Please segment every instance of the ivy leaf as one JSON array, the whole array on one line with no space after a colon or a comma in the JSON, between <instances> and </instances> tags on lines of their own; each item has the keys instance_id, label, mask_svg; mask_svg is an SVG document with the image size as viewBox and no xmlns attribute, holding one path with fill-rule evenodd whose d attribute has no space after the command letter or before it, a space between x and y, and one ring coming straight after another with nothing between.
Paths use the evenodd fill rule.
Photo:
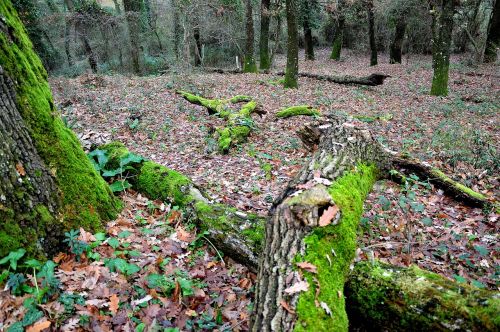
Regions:
<instances>
[{"instance_id":1,"label":"ivy leaf","mask_svg":"<svg viewBox=\"0 0 500 332\"><path fill-rule=\"evenodd\" d=\"M26 250L22 248L19 249L15 251L12 251L5 257L0 260L0 265L4 264L8 262L9 262L11 270L16 270L17 268L17 262L23 257L26 252Z\"/></svg>"},{"instance_id":2,"label":"ivy leaf","mask_svg":"<svg viewBox=\"0 0 500 332\"><path fill-rule=\"evenodd\" d=\"M489 252L489 250L483 246L479 245L475 245L474 247L478 253L482 256L488 256Z\"/></svg>"},{"instance_id":3,"label":"ivy leaf","mask_svg":"<svg viewBox=\"0 0 500 332\"><path fill-rule=\"evenodd\" d=\"M433 220L432 219L428 217L423 217L425 218L422 218L421 222L426 226L431 226L433 224Z\"/></svg>"},{"instance_id":4,"label":"ivy leaf","mask_svg":"<svg viewBox=\"0 0 500 332\"><path fill-rule=\"evenodd\" d=\"M119 240L116 238L109 238L107 243L114 249L118 248L120 245Z\"/></svg>"},{"instance_id":5,"label":"ivy leaf","mask_svg":"<svg viewBox=\"0 0 500 332\"><path fill-rule=\"evenodd\" d=\"M116 168L118 169L110 170L103 170L102 176L105 177L111 177L115 176L119 174L122 174L124 170L122 169L124 168Z\"/></svg>"},{"instance_id":6,"label":"ivy leaf","mask_svg":"<svg viewBox=\"0 0 500 332\"><path fill-rule=\"evenodd\" d=\"M97 167L96 170L99 171L104 168L107 163L109 159L105 150L104 150L97 149L92 151L86 156L90 157L91 161L94 160L94 167L98 166ZM95 163L95 158L93 157L97 157L97 163Z\"/></svg>"},{"instance_id":7,"label":"ivy leaf","mask_svg":"<svg viewBox=\"0 0 500 332\"><path fill-rule=\"evenodd\" d=\"M134 163L139 163L145 160L142 156L133 153L129 153L120 159L120 165L124 166L127 165Z\"/></svg>"},{"instance_id":8,"label":"ivy leaf","mask_svg":"<svg viewBox=\"0 0 500 332\"><path fill-rule=\"evenodd\" d=\"M132 187L130 183L126 180L119 180L113 183L109 186L112 191L114 192L118 192L123 191L127 189Z\"/></svg>"},{"instance_id":9,"label":"ivy leaf","mask_svg":"<svg viewBox=\"0 0 500 332\"><path fill-rule=\"evenodd\" d=\"M457 275L453 275L453 277L457 282L462 283L466 283L466 279L464 277Z\"/></svg>"},{"instance_id":10,"label":"ivy leaf","mask_svg":"<svg viewBox=\"0 0 500 332\"><path fill-rule=\"evenodd\" d=\"M183 296L189 296L194 294L193 285L192 286L192 281L184 278L178 278L177 281L178 281L182 291Z\"/></svg>"},{"instance_id":11,"label":"ivy leaf","mask_svg":"<svg viewBox=\"0 0 500 332\"><path fill-rule=\"evenodd\" d=\"M131 233L132 232L126 230L121 232L118 235L119 238L127 238Z\"/></svg>"},{"instance_id":12,"label":"ivy leaf","mask_svg":"<svg viewBox=\"0 0 500 332\"><path fill-rule=\"evenodd\" d=\"M386 211L390 209L391 205L391 203L385 196L381 195L379 198L378 202L381 206L384 211Z\"/></svg>"}]
</instances>

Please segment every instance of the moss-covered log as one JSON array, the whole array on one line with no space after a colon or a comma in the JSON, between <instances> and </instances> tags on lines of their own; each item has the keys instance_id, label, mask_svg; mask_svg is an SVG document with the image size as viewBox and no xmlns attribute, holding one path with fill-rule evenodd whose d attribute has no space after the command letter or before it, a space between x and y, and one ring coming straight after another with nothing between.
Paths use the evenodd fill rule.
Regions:
<instances>
[{"instance_id":1,"label":"moss-covered log","mask_svg":"<svg viewBox=\"0 0 500 332\"><path fill-rule=\"evenodd\" d=\"M240 95L235 96L229 99L208 99L182 91L176 91L185 99L191 103L205 107L209 113L217 115L227 121L227 126L216 129L219 151L226 154L232 146L246 141L252 130L253 126L253 121L251 117L252 113L264 114L265 113L251 97ZM233 111L228 105L236 103L247 102L237 111Z\"/></svg>"},{"instance_id":2,"label":"moss-covered log","mask_svg":"<svg viewBox=\"0 0 500 332\"><path fill-rule=\"evenodd\" d=\"M400 268L380 263L361 262L355 266L346 285L347 306L351 325L369 331L496 331L500 330L500 296L494 292L480 289L464 284L451 281L437 274L424 271L415 266L408 268Z\"/></svg>"},{"instance_id":3,"label":"moss-covered log","mask_svg":"<svg viewBox=\"0 0 500 332\"><path fill-rule=\"evenodd\" d=\"M134 170L129 170L126 177L130 179L133 188L152 199L159 199L171 203L180 207L197 222L202 232L207 231L207 236L216 246L218 250L256 271L258 263L258 254L261 250L264 234L264 228L265 219L254 214L242 212L234 208L221 204L211 203L207 195L186 176L168 168L151 161L144 161L134 167ZM110 169L116 168L120 159L129 153L123 144L115 142L104 145L98 148L105 151L109 159L106 167Z\"/></svg>"},{"instance_id":4,"label":"moss-covered log","mask_svg":"<svg viewBox=\"0 0 500 332\"><path fill-rule=\"evenodd\" d=\"M276 117L281 118L285 118L302 115L311 116L320 116L321 114L318 109L313 108L312 106L306 105L299 105L297 106L293 106L285 108L276 113Z\"/></svg>"},{"instance_id":5,"label":"moss-covered log","mask_svg":"<svg viewBox=\"0 0 500 332\"><path fill-rule=\"evenodd\" d=\"M119 205L105 182L96 172L86 157L76 137L63 123L54 105L47 79L47 74L39 58L34 52L25 30L9 0L0 2L0 186L0 257L11 251L23 246L31 256L41 256L45 254L53 254L59 250L64 231L82 227L90 231L95 231L103 228L102 222L111 219L116 215Z\"/></svg>"}]
</instances>

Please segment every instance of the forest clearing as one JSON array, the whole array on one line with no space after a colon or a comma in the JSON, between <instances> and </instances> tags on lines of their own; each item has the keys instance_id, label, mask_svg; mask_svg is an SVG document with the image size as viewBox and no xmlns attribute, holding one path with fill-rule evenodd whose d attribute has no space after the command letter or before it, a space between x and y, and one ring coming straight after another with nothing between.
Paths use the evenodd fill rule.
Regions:
<instances>
[{"instance_id":1,"label":"forest clearing","mask_svg":"<svg viewBox=\"0 0 500 332\"><path fill-rule=\"evenodd\" d=\"M124 12L151 11L161 23L163 6L173 6L182 18L186 10L205 6L214 10L214 20L238 14L244 35L236 65L231 52L209 58L203 54L212 37L196 37L196 30L222 33L209 23L194 25L193 39L186 44L186 30L173 39L178 61L148 68L147 54L160 58L171 41L161 33L171 23L134 30L134 14L122 21L121 1L13 1L0 4L0 126L2 181L0 185L0 285L0 330L11 331L401 331L495 331L500 328L499 173L499 138L500 72L497 58L490 62L485 38L480 63L476 63L480 37L460 52L416 50L408 46L427 37L408 33L397 54L393 41L388 52L371 49L371 58L334 32L358 26L360 22L344 24L344 16L365 14L374 1L332 1L322 5L314 1L193 1L189 2L123 0ZM95 19L117 17L118 26L129 26L115 38L130 41L128 48L110 47L106 59L100 52L100 35L92 33L86 14ZM262 58L262 45L254 42L253 30L263 21L257 5L276 6L270 29L283 39L285 50L270 50L271 59ZM74 18L74 43L66 49L67 65L54 64L33 37L45 29L45 41L58 40L52 50L63 54L64 28ZM298 20L305 32L301 51L290 11L299 3L298 12L308 12L307 5L319 6L312 40L308 41L307 14ZM57 24L59 36L28 16L30 3ZM375 19L380 19L384 3L409 13L403 1L375 1ZM321 37L324 16L331 15L334 33L329 37ZM467 2L453 5L451 25L459 13L476 8ZM489 35L497 13L496 1L491 1L491 20L482 34ZM428 2L443 12L451 0ZM446 81L443 86L440 52L445 53ZM456 30L452 42L457 49L462 39ZM477 0L478 13L490 2ZM135 48L134 39L142 35L142 46ZM333 50L324 46L322 38L333 43ZM411 5L426 10L418 0ZM71 14L57 18L62 9Z\"/></svg>"}]
</instances>

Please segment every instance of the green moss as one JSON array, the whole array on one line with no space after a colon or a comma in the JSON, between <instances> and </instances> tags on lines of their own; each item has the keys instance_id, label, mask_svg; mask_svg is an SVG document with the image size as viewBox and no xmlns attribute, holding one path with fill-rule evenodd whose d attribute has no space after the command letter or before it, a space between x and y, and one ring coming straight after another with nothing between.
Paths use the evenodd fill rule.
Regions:
<instances>
[{"instance_id":1,"label":"green moss","mask_svg":"<svg viewBox=\"0 0 500 332\"><path fill-rule=\"evenodd\" d=\"M252 101L253 98L249 96L245 95L236 95L228 100L229 102L235 104L233 103L248 102Z\"/></svg>"},{"instance_id":2,"label":"green moss","mask_svg":"<svg viewBox=\"0 0 500 332\"><path fill-rule=\"evenodd\" d=\"M230 129L226 127L221 130L218 130L219 135L218 142L219 150L222 152L226 152L229 150L231 143L231 134Z\"/></svg>"},{"instance_id":3,"label":"green moss","mask_svg":"<svg viewBox=\"0 0 500 332\"><path fill-rule=\"evenodd\" d=\"M245 60L243 68L243 72L246 73L257 73L258 71L256 62L254 58L252 57L247 57Z\"/></svg>"},{"instance_id":4,"label":"green moss","mask_svg":"<svg viewBox=\"0 0 500 332\"><path fill-rule=\"evenodd\" d=\"M299 105L297 106L292 106L284 109L278 112L277 112L276 116L280 118L286 118L294 116L302 115L313 116L320 116L321 114L318 110L311 107L312 106L304 105Z\"/></svg>"},{"instance_id":5,"label":"green moss","mask_svg":"<svg viewBox=\"0 0 500 332\"><path fill-rule=\"evenodd\" d=\"M359 165L356 169L348 173L340 178L327 189L341 213L341 218L339 224L315 228L312 233L305 238L306 252L303 257L296 257L296 261L307 261L317 266L318 270L316 277L320 286L320 292L318 301L326 303L332 312L332 316L327 315L322 308L317 308L315 304L316 287L311 273L305 273L310 286L310 290L300 295L297 306L297 316L296 331L348 331L348 321L345 309L345 300L343 294L343 288L350 265L355 255L357 226L363 211L363 202L377 178L377 172L374 166ZM331 258L332 265L328 262L327 255Z\"/></svg>"},{"instance_id":6,"label":"green moss","mask_svg":"<svg viewBox=\"0 0 500 332\"><path fill-rule=\"evenodd\" d=\"M343 35L342 30L340 33L336 33L333 44L331 53L330 58L334 60L340 60L341 50L342 49Z\"/></svg>"},{"instance_id":7,"label":"green moss","mask_svg":"<svg viewBox=\"0 0 500 332\"><path fill-rule=\"evenodd\" d=\"M120 167L120 160L128 154L129 152L123 143L114 141L103 145L99 146L99 149L106 151L108 157L108 161L106 164L106 169L116 169Z\"/></svg>"},{"instance_id":8,"label":"green moss","mask_svg":"<svg viewBox=\"0 0 500 332\"><path fill-rule=\"evenodd\" d=\"M407 268L401 268L378 263L361 262L356 265L348 284L351 315L359 321L369 320L371 330L441 330L447 326L454 326L453 330L490 331L500 330L500 299L495 292L480 289L461 283L454 282L440 275L422 270L415 266Z\"/></svg>"},{"instance_id":9,"label":"green moss","mask_svg":"<svg viewBox=\"0 0 500 332\"><path fill-rule=\"evenodd\" d=\"M0 17L8 28L8 33L0 33L0 62L5 71L14 81L18 108L23 119L27 126L38 153L46 165L54 174L59 191L61 205L60 214L66 229L83 227L91 231L102 228L101 221L110 220L116 216L119 205L106 183L95 171L81 147L76 137L62 122L59 115L54 106L51 93L47 81L47 74L39 58L34 52L30 41L22 24L9 1L0 1ZM28 239L34 243L38 237L36 233L34 238ZM52 238L61 234L50 234L46 236ZM19 219L16 215L16 222L24 223Z\"/></svg>"},{"instance_id":10,"label":"green moss","mask_svg":"<svg viewBox=\"0 0 500 332\"><path fill-rule=\"evenodd\" d=\"M182 174L150 161L147 161L143 163L136 181L137 190L141 191L153 199L172 200L174 204L181 206L185 206L193 200L190 194L191 180Z\"/></svg>"},{"instance_id":11,"label":"green moss","mask_svg":"<svg viewBox=\"0 0 500 332\"><path fill-rule=\"evenodd\" d=\"M440 178L443 181L454 187L458 190L467 194L477 199L482 200L486 200L487 198L483 195L453 180L437 168L433 168L435 169L432 169L432 175L436 177L436 178Z\"/></svg>"}]
</instances>

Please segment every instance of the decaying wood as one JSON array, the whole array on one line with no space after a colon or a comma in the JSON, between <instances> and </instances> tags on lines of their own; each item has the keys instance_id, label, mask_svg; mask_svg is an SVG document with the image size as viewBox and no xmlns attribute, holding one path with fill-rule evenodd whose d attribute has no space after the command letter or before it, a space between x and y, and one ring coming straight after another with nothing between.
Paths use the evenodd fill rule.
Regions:
<instances>
[{"instance_id":1,"label":"decaying wood","mask_svg":"<svg viewBox=\"0 0 500 332\"><path fill-rule=\"evenodd\" d=\"M373 73L368 76L357 77L348 75L344 76L336 76L315 74L313 73L302 72L297 75L301 77L316 79L338 84L345 84L362 85L373 86L382 85L385 79L390 77L390 75L379 73ZM243 72L238 69L205 68L204 67L204 71L222 74L242 74ZM280 76L284 76L286 72L282 72L271 73L266 71L262 73L271 74Z\"/></svg>"}]
</instances>

